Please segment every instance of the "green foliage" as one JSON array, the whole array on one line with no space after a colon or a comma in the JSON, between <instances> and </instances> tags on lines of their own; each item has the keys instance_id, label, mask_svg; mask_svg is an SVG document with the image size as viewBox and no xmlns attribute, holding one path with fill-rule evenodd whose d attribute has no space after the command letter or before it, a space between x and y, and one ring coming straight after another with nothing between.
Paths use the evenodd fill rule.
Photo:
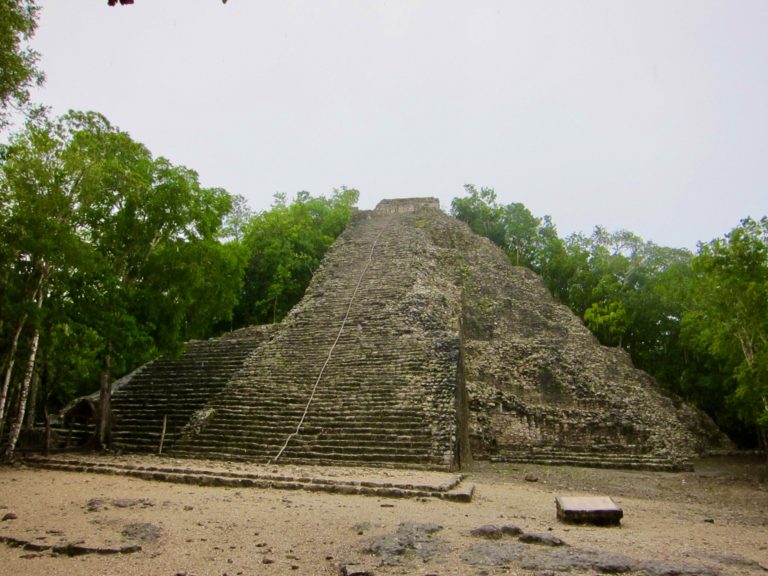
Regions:
<instances>
[{"instance_id":1,"label":"green foliage","mask_svg":"<svg viewBox=\"0 0 768 576\"><path fill-rule=\"evenodd\" d=\"M39 369L50 394L63 400L70 394L95 387L94 375L105 371L120 375L161 352L176 352L186 339L208 337L217 326L229 323L241 286L244 259L236 242L221 242L222 222L232 209L232 199L224 190L200 187L196 172L153 155L97 113L72 112L55 121L40 117L33 120L3 148L0 181L0 275L4 288L0 297L0 350L4 364L20 353L12 349L13 334L21 324L25 338L42 327ZM42 286L45 302L38 312L35 296L37 286Z\"/></svg>"},{"instance_id":2,"label":"green foliage","mask_svg":"<svg viewBox=\"0 0 768 576\"><path fill-rule=\"evenodd\" d=\"M306 192L298 193L294 202L289 204L284 194L276 194L272 208L255 216L246 228L243 244L248 260L242 295L236 310L236 326L279 321L301 298L325 253L349 222L359 195L358 190L341 188L334 191L330 198L312 196Z\"/></svg>"},{"instance_id":3,"label":"green foliage","mask_svg":"<svg viewBox=\"0 0 768 576\"><path fill-rule=\"evenodd\" d=\"M486 237L505 250L512 264L530 268L548 277L547 272L557 266L557 260L562 254L564 247L549 216L537 219L521 202L504 205L497 204L495 191L490 188L478 188L468 183L465 187L468 196L461 198L456 198L452 201L451 212L454 217L467 223L474 232Z\"/></svg>"},{"instance_id":4,"label":"green foliage","mask_svg":"<svg viewBox=\"0 0 768 576\"><path fill-rule=\"evenodd\" d=\"M726 405L742 423L756 427L764 444L768 427L768 217L758 221L746 219L726 236L701 245L694 261L695 276L692 286L688 308L683 316L683 334L685 341L695 354L706 359L708 366L715 366L723 378L716 381L704 378L699 373L689 376L696 387L714 389L714 394L726 400Z\"/></svg>"},{"instance_id":5,"label":"green foliage","mask_svg":"<svg viewBox=\"0 0 768 576\"><path fill-rule=\"evenodd\" d=\"M664 374L666 369L665 363L678 338L684 291L680 288L690 274L691 255L688 251L658 246L626 231L609 232L598 226L591 236L573 235L566 240L566 253L570 258L570 276L564 276L565 281L560 288L560 293L567 304L584 318L585 322L604 344L624 346L630 353L637 364L657 375Z\"/></svg>"},{"instance_id":6,"label":"green foliage","mask_svg":"<svg viewBox=\"0 0 768 576\"><path fill-rule=\"evenodd\" d=\"M616 342L620 346L622 337L629 327L629 320L627 311L624 307L621 302L615 301L609 302L595 302L588 308L584 314L584 319L586 324L594 334L596 334L603 342Z\"/></svg>"},{"instance_id":7,"label":"green foliage","mask_svg":"<svg viewBox=\"0 0 768 576\"><path fill-rule=\"evenodd\" d=\"M37 68L38 54L26 45L34 33L37 26L37 15L39 10L34 0L0 0L0 129L6 125L10 109L24 107L29 101L29 89L34 85L42 84L44 76Z\"/></svg>"},{"instance_id":8,"label":"green foliage","mask_svg":"<svg viewBox=\"0 0 768 576\"><path fill-rule=\"evenodd\" d=\"M96 113L72 112L56 120L36 116L0 150L2 169L0 179L0 351L3 371L17 387L22 374L10 372L11 360L22 366L33 334L41 334L37 366L45 396L58 408L74 395L92 391L100 380L121 375L161 353L177 352L186 339L205 338L224 328L279 319L299 300L326 251L348 223L359 193L342 187L327 198L315 198L302 191L290 205L284 195L276 195L272 209L253 217L242 197L233 198L221 189L200 187L196 172L157 157ZM18 346L13 342L16 333L21 335ZM44 305L38 306L42 289Z\"/></svg>"},{"instance_id":9,"label":"green foliage","mask_svg":"<svg viewBox=\"0 0 768 576\"><path fill-rule=\"evenodd\" d=\"M41 351L39 365L39 371L46 396L50 396L49 405L56 408L66 405L72 398L93 392L102 369L102 340L99 334L88 326L78 323L60 312L53 311L48 315L49 319L42 331Z\"/></svg>"},{"instance_id":10,"label":"green foliage","mask_svg":"<svg viewBox=\"0 0 768 576\"><path fill-rule=\"evenodd\" d=\"M503 223L501 219L501 208L496 202L496 194L493 189L484 187L479 190L473 185L467 183L464 188L468 195L464 198L454 198L451 205L451 214L458 219L467 223L474 232L488 238L496 244L503 247L506 243L506 236Z\"/></svg>"}]
</instances>

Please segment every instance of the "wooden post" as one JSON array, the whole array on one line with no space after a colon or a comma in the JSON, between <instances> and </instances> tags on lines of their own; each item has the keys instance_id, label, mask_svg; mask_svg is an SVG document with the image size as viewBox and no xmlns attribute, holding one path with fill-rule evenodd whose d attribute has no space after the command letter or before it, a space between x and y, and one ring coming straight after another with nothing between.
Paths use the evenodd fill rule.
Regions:
<instances>
[{"instance_id":1,"label":"wooden post","mask_svg":"<svg viewBox=\"0 0 768 576\"><path fill-rule=\"evenodd\" d=\"M164 415L163 422L162 430L158 454L162 454L164 439L166 433L167 419L167 415Z\"/></svg>"}]
</instances>

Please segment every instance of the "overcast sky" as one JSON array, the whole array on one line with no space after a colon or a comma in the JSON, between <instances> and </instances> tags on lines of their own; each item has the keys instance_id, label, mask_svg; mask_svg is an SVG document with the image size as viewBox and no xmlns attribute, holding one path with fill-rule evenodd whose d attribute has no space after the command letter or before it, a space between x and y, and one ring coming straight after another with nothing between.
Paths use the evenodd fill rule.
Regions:
<instances>
[{"instance_id":1,"label":"overcast sky","mask_svg":"<svg viewBox=\"0 0 768 576\"><path fill-rule=\"evenodd\" d=\"M107 0L41 0L40 25L34 41L48 81L35 97L58 114L70 109L99 111L154 153L199 171L202 183L245 196L255 210L268 208L275 192L324 194L343 184L361 190L360 208L372 208L382 198L437 195L446 209L467 183L496 188L501 203L522 202L536 215L550 214L562 236L575 231L590 232L596 224L628 229L660 244L693 248L696 242L724 235L745 216L760 217L768 213L768 1L686 1L479 1L357 0L351 1L221 0L135 0L135 5L107 7Z\"/></svg>"}]
</instances>

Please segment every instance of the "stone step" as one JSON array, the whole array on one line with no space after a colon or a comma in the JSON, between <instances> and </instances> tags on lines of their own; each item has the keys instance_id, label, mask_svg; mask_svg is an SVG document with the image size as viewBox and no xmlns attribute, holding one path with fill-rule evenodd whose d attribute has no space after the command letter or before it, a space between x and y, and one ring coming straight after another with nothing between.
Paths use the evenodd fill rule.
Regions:
<instances>
[{"instance_id":1,"label":"stone step","mask_svg":"<svg viewBox=\"0 0 768 576\"><path fill-rule=\"evenodd\" d=\"M338 446L342 448L351 447L355 449L366 450L371 449L385 452L391 449L400 448L413 451L428 449L432 446L432 440L424 438L420 439L401 438L398 440L394 434L385 440L374 440L369 436L356 437L353 433L342 437L326 437L292 436L293 431L285 433L272 433L230 436L223 436L218 432L207 433L203 432L195 436L199 445L205 444L212 446L238 446L242 447L253 446L282 446L290 436L289 446L312 447L316 446L333 447ZM159 438L160 432L148 433L144 435Z\"/></svg>"},{"instance_id":2,"label":"stone step","mask_svg":"<svg viewBox=\"0 0 768 576\"><path fill-rule=\"evenodd\" d=\"M424 426L424 417L401 411L368 410L360 409L361 410L348 411L340 415L329 410L321 412L307 412L307 420L315 426L326 426L336 423L341 427L347 423L365 421L370 422L372 426L384 424L390 422L407 423L414 427ZM279 411L261 411L257 407L251 408L247 411L225 413L222 409L216 411L215 418L223 422L238 422L245 419L252 419L259 422L288 421L298 423L304 412L303 406ZM156 412L145 412L150 415Z\"/></svg>"},{"instance_id":3,"label":"stone step","mask_svg":"<svg viewBox=\"0 0 768 576\"><path fill-rule=\"evenodd\" d=\"M432 444L431 436L420 432L409 434L397 429L381 429L373 431L346 430L341 429L319 433L309 432L302 428L301 433L294 438L309 442L353 442L365 445L398 445L427 446ZM285 426L281 428L267 428L255 430L244 431L235 436L226 433L227 429L207 428L196 436L201 439L205 438L225 443L230 442L256 440L282 443L284 439L295 432L295 427ZM127 438L133 435L138 434L159 438L162 432L162 424L155 426L131 427L116 427L113 431L113 437ZM181 433L181 426L174 429L166 425L166 435Z\"/></svg>"},{"instance_id":4,"label":"stone step","mask_svg":"<svg viewBox=\"0 0 768 576\"><path fill-rule=\"evenodd\" d=\"M292 440L293 444L343 448L351 445L364 449L381 446L422 450L429 450L433 443L428 435L420 434L408 435L399 430L378 430L374 433L360 433L354 430L327 431L321 436L303 433ZM227 434L227 429L221 430L214 429L205 431L197 436L198 441L222 446L239 444L254 443L273 445L281 445L290 434L294 432L295 428L286 427L282 430L268 429L239 434L235 439ZM113 433L113 440L121 445L146 444L158 445L163 430L160 423L154 426L116 427ZM183 430L181 426L174 427L167 425L165 438L166 446L170 446Z\"/></svg>"},{"instance_id":5,"label":"stone step","mask_svg":"<svg viewBox=\"0 0 768 576\"><path fill-rule=\"evenodd\" d=\"M173 367L148 369L135 377L132 381L130 385L140 389L156 384L173 384L177 382L191 381L196 383L210 379L216 380L223 378L225 379L242 367L243 362L238 362L231 365L206 365L205 367L197 366L177 369Z\"/></svg>"},{"instance_id":6,"label":"stone step","mask_svg":"<svg viewBox=\"0 0 768 576\"><path fill-rule=\"evenodd\" d=\"M342 453L378 453L387 454L393 452L419 454L428 452L431 447L431 442L415 443L404 441L391 441L384 446L381 442L347 441L339 441L293 437L288 443L288 448L292 451L309 450L315 452ZM266 447L282 447L288 437L237 438L229 440L216 437L199 436L198 440L201 445L223 449L229 447L235 447L239 450L260 450Z\"/></svg>"},{"instance_id":7,"label":"stone step","mask_svg":"<svg viewBox=\"0 0 768 576\"><path fill-rule=\"evenodd\" d=\"M659 458L620 454L607 454L603 453L575 455L571 453L563 453L559 455L530 453L526 454L505 453L490 456L491 462L522 463L528 463L541 465L564 466L580 466L585 467L669 471L689 471L694 468L690 462Z\"/></svg>"},{"instance_id":8,"label":"stone step","mask_svg":"<svg viewBox=\"0 0 768 576\"><path fill-rule=\"evenodd\" d=\"M243 348L242 350L230 351L225 352L218 350L211 350L204 353L187 354L177 359L157 359L150 363L153 370L164 371L175 368L180 368L192 371L204 369L213 366L234 366L238 364L253 351L253 349Z\"/></svg>"},{"instance_id":9,"label":"stone step","mask_svg":"<svg viewBox=\"0 0 768 576\"><path fill-rule=\"evenodd\" d=\"M398 464L406 467L410 465L431 465L436 466L440 464L439 460L428 454L415 454L398 452L382 453L351 453L325 452L310 450L294 450L288 447L280 457L280 463L302 463L352 465L391 465ZM201 443L196 445L195 450L191 451L182 447L170 449L168 453L175 456L200 457L219 459L237 459L245 461L261 462L271 462L277 455L281 446L271 446L260 449L253 448L245 449L235 446L217 447Z\"/></svg>"},{"instance_id":10,"label":"stone step","mask_svg":"<svg viewBox=\"0 0 768 576\"><path fill-rule=\"evenodd\" d=\"M462 475L452 475L445 483L420 484L392 481L358 481L335 477L323 477L314 472L310 475L299 470L299 474L281 473L281 469L272 474L229 471L196 467L190 468L174 466L146 466L88 461L73 461L38 458L32 458L25 461L28 465L46 469L70 472L122 475L149 480L208 486L226 486L240 488L257 488L320 491L332 493L394 498L415 497L424 498L431 497L456 502L470 502L474 492L474 485L462 481Z\"/></svg>"},{"instance_id":11,"label":"stone step","mask_svg":"<svg viewBox=\"0 0 768 576\"><path fill-rule=\"evenodd\" d=\"M204 404L211 394L220 392L223 386L222 384L217 385L209 384L206 390L182 390L184 389L175 390L172 388L160 389L152 392L138 393L123 396L115 398L114 404L116 409L136 409L151 410L156 405L197 405Z\"/></svg>"},{"instance_id":12,"label":"stone step","mask_svg":"<svg viewBox=\"0 0 768 576\"><path fill-rule=\"evenodd\" d=\"M410 438L425 442L431 439L431 435L422 428L373 428L364 424L359 427L345 427L323 428L306 425L301 427L301 435L309 437L325 436L331 438L378 442L390 442L402 438ZM278 426L259 426L251 425L246 428L241 428L241 436L245 437L254 436L264 436L283 437L296 431L296 423L285 423ZM214 435L223 433L224 429L212 426L204 429L201 434Z\"/></svg>"},{"instance_id":13,"label":"stone step","mask_svg":"<svg viewBox=\"0 0 768 576\"><path fill-rule=\"evenodd\" d=\"M340 386L334 392L329 389L317 390L310 406L333 407L339 410L359 406L386 407L390 410L414 411L414 403L422 401L425 394L418 392L409 392L399 393L393 390L389 393L364 391ZM131 390L130 394L122 392L114 395L114 400L123 406L141 406L145 400L163 400L168 399L176 402L192 399L196 400L204 397L206 391L210 392L211 383L207 382L205 387L192 387L182 383L177 386L158 387L144 390ZM244 400L258 400L259 405L280 407L291 403L305 407L312 391L282 389L279 393L274 391L263 395L255 391L233 391L221 400L235 406Z\"/></svg>"},{"instance_id":14,"label":"stone step","mask_svg":"<svg viewBox=\"0 0 768 576\"><path fill-rule=\"evenodd\" d=\"M365 433L361 434L354 430L331 432L320 434L308 434L303 431L297 436L291 438L300 438L310 442L340 442L359 443L363 445L380 446L387 446L391 444L407 444L417 446L426 446L432 444L432 438L427 435L417 434L419 435L402 434L400 430L385 429L373 434ZM200 440L226 443L231 442L241 442L253 441L282 444L287 437L295 434L295 428L283 427L282 429L253 431L236 435L236 436L224 434L224 430L214 428L201 431L197 436Z\"/></svg>"},{"instance_id":15,"label":"stone step","mask_svg":"<svg viewBox=\"0 0 768 576\"><path fill-rule=\"evenodd\" d=\"M228 381L231 376L241 365L229 367L224 366L210 367L203 371L181 370L173 371L169 368L167 372L152 370L140 378L136 377L130 384L130 388L135 392L154 389L160 387L172 387L183 386L198 387L210 382ZM120 390L115 394L123 394L126 388Z\"/></svg>"},{"instance_id":16,"label":"stone step","mask_svg":"<svg viewBox=\"0 0 768 576\"><path fill-rule=\"evenodd\" d=\"M345 410L343 415L335 415L334 411L329 408L322 411L318 410L310 410L305 417L319 426L337 421L341 425L347 422L357 422L361 420L366 420L378 425L388 422L409 423L414 427L424 426L424 415L411 414L405 411L387 410L378 407L360 408L352 410ZM222 421L231 421L250 420L258 422L272 422L276 420L287 420L298 423L304 413L304 407L300 406L290 407L285 407L281 410L263 408L257 406L239 410L224 411L220 407L216 413L216 417ZM132 416L137 419L148 418L154 419L158 417L162 420L163 415L183 414L190 410L194 410L196 405L183 406L177 405L169 405L146 408L120 407L115 407L115 414L122 416Z\"/></svg>"},{"instance_id":17,"label":"stone step","mask_svg":"<svg viewBox=\"0 0 768 576\"><path fill-rule=\"evenodd\" d=\"M316 426L311 422L307 422L300 430L304 436L335 436L351 438L378 438L385 442L389 439L400 437L427 438L433 437L426 431L412 426L400 427L391 422L376 426L369 422L362 420L347 426L336 423L333 428L328 427ZM296 431L298 421L278 420L271 425L257 424L241 424L238 429L238 437L272 436L277 435L283 436ZM222 435L230 438L233 424L214 420L197 431L199 435L213 436Z\"/></svg>"},{"instance_id":18,"label":"stone step","mask_svg":"<svg viewBox=\"0 0 768 576\"><path fill-rule=\"evenodd\" d=\"M217 411L223 414L250 415L257 411L262 414L268 414L294 411L299 410L303 413L309 405L309 412L348 414L356 412L372 412L379 413L385 411L390 414L412 415L415 417L423 413L406 399L398 398L372 400L350 394L344 395L343 390L338 398L334 399L326 396L317 397L308 405L306 396L287 396L277 399L266 399L242 395L232 396L217 399ZM133 408L152 409L137 398L130 402L123 402L122 405ZM142 396L142 399L161 400L161 396ZM418 402L422 398L413 398L411 402Z\"/></svg>"}]
</instances>

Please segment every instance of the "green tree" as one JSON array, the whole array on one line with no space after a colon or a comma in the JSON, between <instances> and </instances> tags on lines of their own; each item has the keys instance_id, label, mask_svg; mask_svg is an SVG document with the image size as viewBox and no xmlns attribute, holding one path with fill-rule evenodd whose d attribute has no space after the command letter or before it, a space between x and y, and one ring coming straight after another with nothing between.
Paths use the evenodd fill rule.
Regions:
<instances>
[{"instance_id":1,"label":"green tree","mask_svg":"<svg viewBox=\"0 0 768 576\"><path fill-rule=\"evenodd\" d=\"M208 336L213 326L228 321L240 289L243 261L219 240L223 219L231 208L231 199L225 191L200 187L196 173L162 158L153 158L147 149L113 126L100 114L72 112L57 120L35 119L4 148L0 192L4 242L2 274L14 296L0 300L7 323L2 329L4 384L0 406L6 406L15 358L24 350L28 350L27 370L18 388L19 407L6 452L12 454L38 346L42 324L51 332L43 338L45 373L49 379L61 378L71 366L92 365L98 357L101 385L99 439L103 444L108 438L109 386L111 379L161 352L178 350L184 339ZM61 346L77 334L89 343L86 350ZM17 337L27 331L26 339Z\"/></svg>"},{"instance_id":2,"label":"green tree","mask_svg":"<svg viewBox=\"0 0 768 576\"><path fill-rule=\"evenodd\" d=\"M495 189L482 187L478 190L474 185L467 183L464 187L467 194L464 198L454 198L451 205L451 214L458 219L467 223L474 232L489 239L500 247L505 247L505 241L506 235L502 221L501 210L496 201Z\"/></svg>"},{"instance_id":3,"label":"green tree","mask_svg":"<svg viewBox=\"0 0 768 576\"><path fill-rule=\"evenodd\" d=\"M27 45L37 27L37 17L39 9L34 0L0 0L0 130L7 125L10 110L22 108L28 104L30 96L29 90L32 86L42 84L44 76L37 66L39 55Z\"/></svg>"},{"instance_id":4,"label":"green tree","mask_svg":"<svg viewBox=\"0 0 768 576\"><path fill-rule=\"evenodd\" d=\"M725 400L738 419L755 431L763 448L768 448L768 217L758 221L748 218L723 238L701 245L694 261L695 279L688 308L683 316L683 330L685 339L695 353L709 358L709 366L714 365L723 377L720 381L711 379L700 381L698 386L719 387L717 394Z\"/></svg>"},{"instance_id":5,"label":"green tree","mask_svg":"<svg viewBox=\"0 0 768 576\"><path fill-rule=\"evenodd\" d=\"M223 226L223 236L228 239L233 240L240 243L244 238L247 227L254 214L248 205L246 198L241 195L232 195L232 210L226 215Z\"/></svg>"},{"instance_id":6,"label":"green tree","mask_svg":"<svg viewBox=\"0 0 768 576\"><path fill-rule=\"evenodd\" d=\"M252 219L247 227L243 243L248 262L245 274L242 294L236 309L236 326L279 321L299 301L326 252L349 222L359 195L358 190L343 188L334 190L330 198L312 196L306 192L298 192L294 202L289 203L284 194L276 194L271 209L258 214Z\"/></svg>"},{"instance_id":7,"label":"green tree","mask_svg":"<svg viewBox=\"0 0 768 576\"><path fill-rule=\"evenodd\" d=\"M499 204L494 190L490 188L478 188L468 183L464 188L468 195L463 198L456 198L452 201L451 214L458 219L467 223L473 231L488 238L504 250L513 265L527 267L543 275L548 284L557 277L564 246L562 240L558 237L556 229L549 216L536 217L521 203Z\"/></svg>"},{"instance_id":8,"label":"green tree","mask_svg":"<svg viewBox=\"0 0 768 576\"><path fill-rule=\"evenodd\" d=\"M623 347L629 351L636 365L654 375L665 387L680 392L680 380L686 367L685 355L680 340L680 321L688 294L688 285L690 281L692 255L688 250L663 247L647 241L628 231L611 232L601 227L597 227L591 236L573 235L566 240L566 251L569 271L562 289L563 299L575 313L579 314L603 344Z\"/></svg>"},{"instance_id":9,"label":"green tree","mask_svg":"<svg viewBox=\"0 0 768 576\"><path fill-rule=\"evenodd\" d=\"M12 139L11 144L3 149L3 170L0 176L0 199L3 205L2 243L6 246L3 255L3 275L5 291L13 296L2 300L4 359L3 387L0 391L0 425L4 420L15 374L14 369L19 357L23 358L24 373L18 388L15 416L10 432L7 453L11 457L24 417L28 390L34 371L40 336L40 328L50 294L50 286L60 281L70 263L78 259L79 248L77 238L71 225L72 208L67 199L73 182L59 170L60 164L56 157L60 141L55 127L48 121L30 122L23 134Z\"/></svg>"}]
</instances>

